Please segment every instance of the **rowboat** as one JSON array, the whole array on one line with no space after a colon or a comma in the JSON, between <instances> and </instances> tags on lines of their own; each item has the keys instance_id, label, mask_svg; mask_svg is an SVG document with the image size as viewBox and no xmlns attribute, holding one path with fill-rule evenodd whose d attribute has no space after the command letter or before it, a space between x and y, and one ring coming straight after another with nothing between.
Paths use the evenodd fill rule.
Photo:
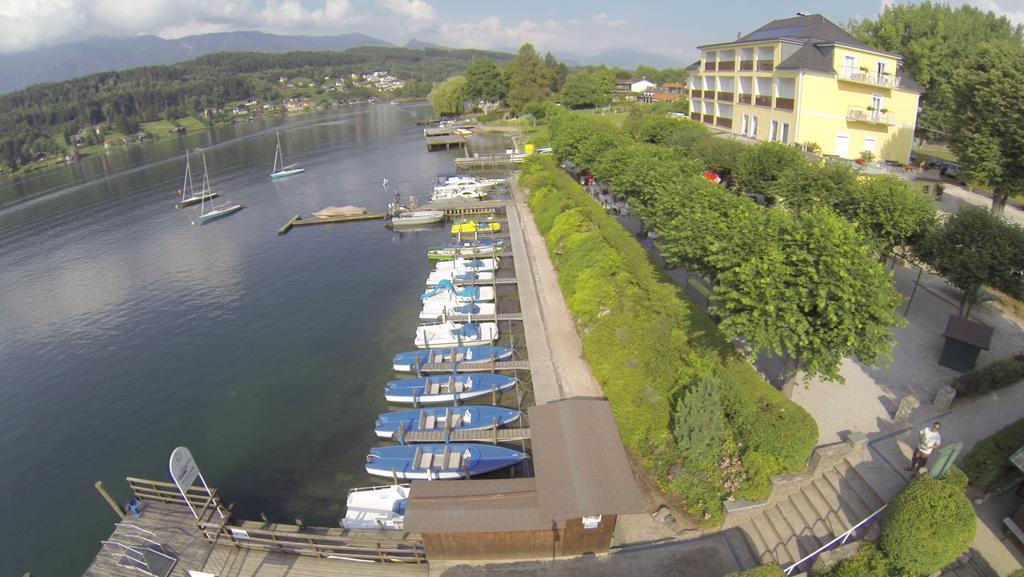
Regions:
<instances>
[{"instance_id":1,"label":"rowboat","mask_svg":"<svg viewBox=\"0 0 1024 577\"><path fill-rule=\"evenodd\" d=\"M425 284L429 287L435 286L442 281L448 281L454 284L469 282L488 282L494 279L494 272L469 272L457 273L453 271L446 271L438 270L430 273Z\"/></svg>"},{"instance_id":2,"label":"rowboat","mask_svg":"<svg viewBox=\"0 0 1024 577\"><path fill-rule=\"evenodd\" d=\"M462 365L467 363L471 366L484 367L486 363L504 361L512 358L513 352L512 348L489 346L459 346L420 350L406 351L395 354L393 358L393 370L400 372L416 372L419 365L432 364L445 364L451 366L452 370L464 371ZM482 368L479 370L491 370Z\"/></svg>"},{"instance_id":3,"label":"rowboat","mask_svg":"<svg viewBox=\"0 0 1024 577\"><path fill-rule=\"evenodd\" d=\"M424 408L382 413L378 417L375 424L375 433L378 437L391 439L400 433L431 431L477 430L505 426L519 420L523 414L518 410L502 407L485 405L483 406L446 407Z\"/></svg>"},{"instance_id":4,"label":"rowboat","mask_svg":"<svg viewBox=\"0 0 1024 577\"><path fill-rule=\"evenodd\" d=\"M441 280L432 288L423 293L420 297L421 301L456 301L460 303L479 302L492 302L495 297L495 287L475 286L458 287L448 280Z\"/></svg>"},{"instance_id":5,"label":"rowboat","mask_svg":"<svg viewBox=\"0 0 1024 577\"><path fill-rule=\"evenodd\" d=\"M455 259L435 263L435 271L455 271L456 273L473 272L493 271L498 269L501 260L497 258L469 259L459 257Z\"/></svg>"},{"instance_id":6,"label":"rowboat","mask_svg":"<svg viewBox=\"0 0 1024 577\"><path fill-rule=\"evenodd\" d=\"M515 465L527 457L524 453L500 446L464 443L430 444L404 445L372 448L365 464L366 472L372 475L403 480L456 479L489 472Z\"/></svg>"},{"instance_id":7,"label":"rowboat","mask_svg":"<svg viewBox=\"0 0 1024 577\"><path fill-rule=\"evenodd\" d=\"M474 399L488 394L510 390L515 387L518 380L513 376L490 373L471 375L460 373L451 373L428 376L393 380L385 384L385 399L391 403L412 404L450 404Z\"/></svg>"},{"instance_id":8,"label":"rowboat","mask_svg":"<svg viewBox=\"0 0 1024 577\"><path fill-rule=\"evenodd\" d=\"M466 315L470 316L489 315L494 315L496 312L496 307L494 303L477 303L473 302L465 303L461 303L457 301L441 301L432 300L425 301L419 317L421 321L430 321L435 322L441 320L446 315Z\"/></svg>"},{"instance_id":9,"label":"rowboat","mask_svg":"<svg viewBox=\"0 0 1024 577\"><path fill-rule=\"evenodd\" d=\"M380 530L404 530L404 517L410 490L410 485L395 485L360 488L354 488L349 491L346 502L347 507L345 516L341 522L344 529Z\"/></svg>"},{"instance_id":10,"label":"rowboat","mask_svg":"<svg viewBox=\"0 0 1024 577\"><path fill-rule=\"evenodd\" d=\"M497 324L493 322L480 323L476 322L461 323L445 322L440 324L430 325L423 325L416 328L414 343L417 348L428 348L453 346L493 344L497 340L499 333Z\"/></svg>"}]
</instances>

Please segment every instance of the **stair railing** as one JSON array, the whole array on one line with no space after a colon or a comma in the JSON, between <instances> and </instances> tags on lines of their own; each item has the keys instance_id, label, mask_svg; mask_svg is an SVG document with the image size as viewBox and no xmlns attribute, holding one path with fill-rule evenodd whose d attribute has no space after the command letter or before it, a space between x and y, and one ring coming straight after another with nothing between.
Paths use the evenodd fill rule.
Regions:
<instances>
[{"instance_id":1,"label":"stair railing","mask_svg":"<svg viewBox=\"0 0 1024 577\"><path fill-rule=\"evenodd\" d=\"M845 545L848 540L858 529L866 524L881 513L888 505L884 505L861 521L853 526L841 535L838 536L828 543L801 559L797 561L784 570L785 575L790 576L803 564L815 558L822 553L835 546L840 546Z\"/></svg>"}]
</instances>

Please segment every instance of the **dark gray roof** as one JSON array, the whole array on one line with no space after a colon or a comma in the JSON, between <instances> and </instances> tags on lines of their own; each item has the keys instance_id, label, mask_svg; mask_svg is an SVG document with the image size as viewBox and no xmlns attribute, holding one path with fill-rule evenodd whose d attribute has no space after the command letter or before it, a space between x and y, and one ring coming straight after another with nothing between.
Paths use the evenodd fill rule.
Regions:
<instances>
[{"instance_id":1,"label":"dark gray roof","mask_svg":"<svg viewBox=\"0 0 1024 577\"><path fill-rule=\"evenodd\" d=\"M916 82L913 78L906 74L901 73L899 76L900 80L899 85L899 89L902 90L914 91L922 94L925 90L923 86Z\"/></svg>"},{"instance_id":2,"label":"dark gray roof","mask_svg":"<svg viewBox=\"0 0 1024 577\"><path fill-rule=\"evenodd\" d=\"M441 532L464 533L518 531L529 531L551 528L542 524L534 477L514 479L435 481L413 481L404 522L404 530L420 533Z\"/></svg>"},{"instance_id":3,"label":"dark gray roof","mask_svg":"<svg viewBox=\"0 0 1024 577\"><path fill-rule=\"evenodd\" d=\"M821 72L829 74L836 74L832 64L824 55L817 46L811 43L807 43L778 65L775 69L784 70L805 70Z\"/></svg>"},{"instance_id":4,"label":"dark gray roof","mask_svg":"<svg viewBox=\"0 0 1024 577\"><path fill-rule=\"evenodd\" d=\"M700 66L700 60L699 60L686 67L686 70L699 70Z\"/></svg>"},{"instance_id":5,"label":"dark gray roof","mask_svg":"<svg viewBox=\"0 0 1024 577\"><path fill-rule=\"evenodd\" d=\"M538 502L543 516L548 521L561 522L590 515L639 513L645 510L608 401L603 399L572 398L529 408L529 417L533 447L533 459L536 472Z\"/></svg>"},{"instance_id":6,"label":"dark gray roof","mask_svg":"<svg viewBox=\"0 0 1024 577\"><path fill-rule=\"evenodd\" d=\"M808 41L812 40L818 44L838 43L847 46L878 52L879 51L854 38L841 28L818 13L784 19L774 20L737 40L737 43L767 40L771 39L790 38Z\"/></svg>"}]
</instances>

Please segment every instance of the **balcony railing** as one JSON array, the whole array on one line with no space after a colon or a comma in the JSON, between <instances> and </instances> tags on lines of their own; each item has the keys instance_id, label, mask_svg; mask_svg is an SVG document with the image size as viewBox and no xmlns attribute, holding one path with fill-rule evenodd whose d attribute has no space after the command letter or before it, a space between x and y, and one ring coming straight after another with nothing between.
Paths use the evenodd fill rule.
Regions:
<instances>
[{"instance_id":1,"label":"balcony railing","mask_svg":"<svg viewBox=\"0 0 1024 577\"><path fill-rule=\"evenodd\" d=\"M850 106L847 111L846 120L856 122L861 122L891 126L895 124L891 113L878 110L870 110L864 107L858 107Z\"/></svg>"},{"instance_id":2,"label":"balcony railing","mask_svg":"<svg viewBox=\"0 0 1024 577\"><path fill-rule=\"evenodd\" d=\"M794 109L794 99L790 98L776 97L775 100L775 106L777 109L793 111Z\"/></svg>"},{"instance_id":3,"label":"balcony railing","mask_svg":"<svg viewBox=\"0 0 1024 577\"><path fill-rule=\"evenodd\" d=\"M772 61L768 60L767 61L763 60L758 60L756 64L756 69L759 71L772 71L774 67Z\"/></svg>"},{"instance_id":4,"label":"balcony railing","mask_svg":"<svg viewBox=\"0 0 1024 577\"><path fill-rule=\"evenodd\" d=\"M706 71L715 71L716 69L716 63L714 62L705 62L704 69Z\"/></svg>"},{"instance_id":5,"label":"balcony railing","mask_svg":"<svg viewBox=\"0 0 1024 577\"><path fill-rule=\"evenodd\" d=\"M740 60L740 71L749 71L753 70L754 64L754 60Z\"/></svg>"},{"instance_id":6,"label":"balcony railing","mask_svg":"<svg viewBox=\"0 0 1024 577\"><path fill-rule=\"evenodd\" d=\"M732 118L726 118L720 117L716 119L715 125L720 127L727 128L732 128Z\"/></svg>"},{"instance_id":7,"label":"balcony railing","mask_svg":"<svg viewBox=\"0 0 1024 577\"><path fill-rule=\"evenodd\" d=\"M890 88L899 88L901 78L888 73L871 72L851 67L845 66L839 68L838 73L840 79L852 82Z\"/></svg>"},{"instance_id":8,"label":"balcony railing","mask_svg":"<svg viewBox=\"0 0 1024 577\"><path fill-rule=\"evenodd\" d=\"M705 123L709 124L713 124L714 116L711 114L703 114L702 121Z\"/></svg>"},{"instance_id":9,"label":"balcony railing","mask_svg":"<svg viewBox=\"0 0 1024 577\"><path fill-rule=\"evenodd\" d=\"M755 97L755 106L771 107L771 96L763 96L759 95Z\"/></svg>"},{"instance_id":10,"label":"balcony railing","mask_svg":"<svg viewBox=\"0 0 1024 577\"><path fill-rule=\"evenodd\" d=\"M690 114L690 118L694 120L699 121L701 120L701 113L699 112L691 112Z\"/></svg>"},{"instance_id":11,"label":"balcony railing","mask_svg":"<svg viewBox=\"0 0 1024 577\"><path fill-rule=\"evenodd\" d=\"M717 94L717 100L722 101L728 102L732 102L734 97L734 92L729 92L719 91Z\"/></svg>"},{"instance_id":12,"label":"balcony railing","mask_svg":"<svg viewBox=\"0 0 1024 577\"><path fill-rule=\"evenodd\" d=\"M746 94L740 93L738 96L738 102L741 104L751 104L752 100L752 94Z\"/></svg>"},{"instance_id":13,"label":"balcony railing","mask_svg":"<svg viewBox=\"0 0 1024 577\"><path fill-rule=\"evenodd\" d=\"M735 70L735 61L732 60L728 61L718 61L718 71L731 71Z\"/></svg>"}]
</instances>

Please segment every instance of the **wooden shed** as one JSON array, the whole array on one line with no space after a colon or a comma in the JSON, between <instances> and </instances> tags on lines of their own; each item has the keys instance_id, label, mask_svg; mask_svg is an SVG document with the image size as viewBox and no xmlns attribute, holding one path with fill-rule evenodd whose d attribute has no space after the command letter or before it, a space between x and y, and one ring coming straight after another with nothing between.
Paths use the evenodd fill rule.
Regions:
<instances>
[{"instance_id":1,"label":"wooden shed","mask_svg":"<svg viewBox=\"0 0 1024 577\"><path fill-rule=\"evenodd\" d=\"M405 530L421 534L428 560L484 560L555 558L608 551L618 515L643 512L644 508L608 402L602 399L574 398L529 408L535 477L516 479L442 481L418 481L413 483L405 520Z\"/></svg>"}]
</instances>

